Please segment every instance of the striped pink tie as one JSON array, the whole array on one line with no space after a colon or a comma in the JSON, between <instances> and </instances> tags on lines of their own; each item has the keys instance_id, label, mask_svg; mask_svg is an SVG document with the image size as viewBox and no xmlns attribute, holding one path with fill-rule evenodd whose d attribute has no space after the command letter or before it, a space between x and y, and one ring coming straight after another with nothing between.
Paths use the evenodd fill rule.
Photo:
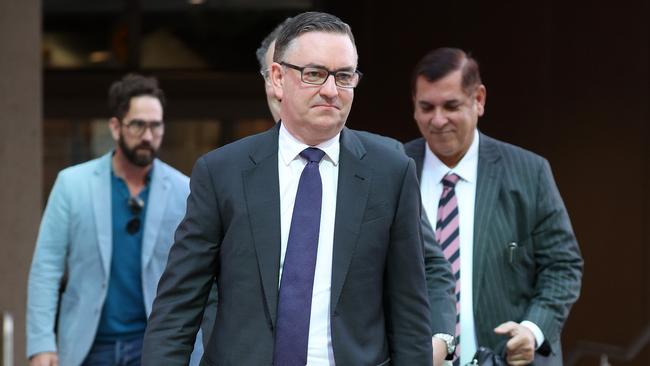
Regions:
<instances>
[{"instance_id":1,"label":"striped pink tie","mask_svg":"<svg viewBox=\"0 0 650 366\"><path fill-rule=\"evenodd\" d=\"M455 194L455 185L461 179L458 175L451 173L442 178L443 190L439 201L435 235L437 241L441 246L446 259L450 262L456 282L455 290L456 302L456 341L458 345L460 341L460 251L459 228L459 216L457 198ZM459 348L457 346L454 364L458 364Z\"/></svg>"}]
</instances>

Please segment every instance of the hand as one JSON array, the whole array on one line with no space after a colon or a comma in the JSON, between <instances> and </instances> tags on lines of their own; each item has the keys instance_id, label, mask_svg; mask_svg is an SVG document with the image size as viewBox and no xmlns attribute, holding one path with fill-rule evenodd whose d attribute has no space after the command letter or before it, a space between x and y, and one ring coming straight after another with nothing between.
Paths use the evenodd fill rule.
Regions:
<instances>
[{"instance_id":1,"label":"hand","mask_svg":"<svg viewBox=\"0 0 650 366\"><path fill-rule=\"evenodd\" d=\"M494 329L495 334L506 335L510 338L506 344L506 360L509 365L516 366L528 365L533 362L535 350L535 337L531 330L524 326L512 321L509 321L500 325Z\"/></svg>"},{"instance_id":2,"label":"hand","mask_svg":"<svg viewBox=\"0 0 650 366\"><path fill-rule=\"evenodd\" d=\"M39 353L31 357L29 361L29 366L57 366L59 365L58 361L58 357L57 353L53 352L42 352L44 353Z\"/></svg>"},{"instance_id":3,"label":"hand","mask_svg":"<svg viewBox=\"0 0 650 366\"><path fill-rule=\"evenodd\" d=\"M432 338L433 358L433 366L443 365L444 361L447 356L447 346L445 342L441 339L434 337Z\"/></svg>"}]
</instances>

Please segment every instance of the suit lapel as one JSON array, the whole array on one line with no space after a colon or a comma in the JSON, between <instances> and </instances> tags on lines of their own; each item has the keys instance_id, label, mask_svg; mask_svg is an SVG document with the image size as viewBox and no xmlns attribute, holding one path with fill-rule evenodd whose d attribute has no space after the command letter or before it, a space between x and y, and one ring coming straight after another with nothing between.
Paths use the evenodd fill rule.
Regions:
<instances>
[{"instance_id":1,"label":"suit lapel","mask_svg":"<svg viewBox=\"0 0 650 366\"><path fill-rule=\"evenodd\" d=\"M150 183L150 190L148 195L145 222L144 228L145 230L142 242L142 269L146 268L152 255L160 230L167 230L170 228L163 228L161 223L165 213L170 191L170 184L168 180L168 172L158 159L154 160L153 170Z\"/></svg>"},{"instance_id":2,"label":"suit lapel","mask_svg":"<svg viewBox=\"0 0 650 366\"><path fill-rule=\"evenodd\" d=\"M91 198L97 234L97 243L105 275L108 276L110 272L110 268L112 251L112 222L111 199L111 161L112 153L108 153L98 160L92 177L90 183Z\"/></svg>"},{"instance_id":3,"label":"suit lapel","mask_svg":"<svg viewBox=\"0 0 650 366\"><path fill-rule=\"evenodd\" d=\"M336 308L341 292L357 242L357 238L366 207L371 180L370 169L364 164L362 160L366 153L361 143L350 130L344 129L341 133L341 145L339 165L336 212L335 219L331 290L331 311L333 312Z\"/></svg>"},{"instance_id":4,"label":"suit lapel","mask_svg":"<svg viewBox=\"0 0 650 366\"><path fill-rule=\"evenodd\" d=\"M481 291L483 287L481 283L485 273L485 266L487 258L486 252L489 248L486 247L488 242L487 237L493 210L501 184L501 174L502 166L499 161L500 155L495 145L490 138L480 133L479 142L478 167L476 195L475 202L475 208L473 248L473 301L474 309L476 309Z\"/></svg>"},{"instance_id":5,"label":"suit lapel","mask_svg":"<svg viewBox=\"0 0 650 366\"><path fill-rule=\"evenodd\" d=\"M281 228L278 165L278 138L279 124L255 140L249 157L252 163L252 168L242 172L242 177L244 184L244 192L262 284L267 307L273 326L275 326L277 304L281 238Z\"/></svg>"}]
</instances>

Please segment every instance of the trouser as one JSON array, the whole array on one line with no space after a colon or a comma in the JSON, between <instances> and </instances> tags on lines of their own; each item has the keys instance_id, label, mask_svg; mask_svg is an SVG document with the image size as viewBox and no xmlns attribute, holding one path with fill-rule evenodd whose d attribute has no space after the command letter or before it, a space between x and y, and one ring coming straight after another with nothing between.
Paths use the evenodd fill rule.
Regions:
<instances>
[{"instance_id":1,"label":"trouser","mask_svg":"<svg viewBox=\"0 0 650 366\"><path fill-rule=\"evenodd\" d=\"M81 366L140 366L143 340L142 336L139 337L127 340L107 341L95 341L92 346L90 351Z\"/></svg>"}]
</instances>

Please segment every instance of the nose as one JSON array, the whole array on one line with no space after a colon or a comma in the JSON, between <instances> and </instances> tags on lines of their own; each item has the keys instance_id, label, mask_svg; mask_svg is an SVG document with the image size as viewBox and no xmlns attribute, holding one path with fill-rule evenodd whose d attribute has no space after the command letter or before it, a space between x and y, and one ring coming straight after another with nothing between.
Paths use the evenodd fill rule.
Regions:
<instances>
[{"instance_id":1,"label":"nose","mask_svg":"<svg viewBox=\"0 0 650 366\"><path fill-rule=\"evenodd\" d=\"M321 87L319 92L321 96L328 98L334 98L339 95L338 94L338 89L335 83L335 80L333 75L329 75L325 82Z\"/></svg>"},{"instance_id":2,"label":"nose","mask_svg":"<svg viewBox=\"0 0 650 366\"><path fill-rule=\"evenodd\" d=\"M146 125L144 130L141 136L141 139L145 141L152 141L153 139L153 135L152 126L148 125Z\"/></svg>"},{"instance_id":3,"label":"nose","mask_svg":"<svg viewBox=\"0 0 650 366\"><path fill-rule=\"evenodd\" d=\"M436 108L432 113L430 121L430 124L436 128L442 128L447 122L448 121L444 113L440 108Z\"/></svg>"}]
</instances>

